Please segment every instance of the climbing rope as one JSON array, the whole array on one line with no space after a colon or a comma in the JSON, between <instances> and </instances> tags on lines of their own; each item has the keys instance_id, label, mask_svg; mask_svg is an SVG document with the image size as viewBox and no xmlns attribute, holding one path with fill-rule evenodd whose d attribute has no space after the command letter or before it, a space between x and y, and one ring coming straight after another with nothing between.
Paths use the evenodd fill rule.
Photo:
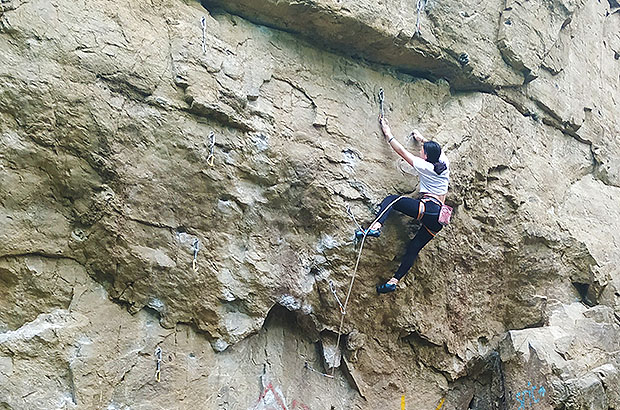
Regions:
<instances>
[{"instance_id":1,"label":"climbing rope","mask_svg":"<svg viewBox=\"0 0 620 410\"><path fill-rule=\"evenodd\" d=\"M192 265L194 272L198 272L197 263L197 258L199 250L200 244L199 238L195 238L192 244L193 254L193 258Z\"/></svg>"},{"instance_id":2,"label":"climbing rope","mask_svg":"<svg viewBox=\"0 0 620 410\"><path fill-rule=\"evenodd\" d=\"M421 35L421 12L425 10L424 9L426 4L426 0L417 0L416 9L417 9L416 28L416 32L414 32L418 35Z\"/></svg>"},{"instance_id":3,"label":"climbing rope","mask_svg":"<svg viewBox=\"0 0 620 410\"><path fill-rule=\"evenodd\" d=\"M330 289L334 296L340 308L342 315L346 315L346 311L339 298L337 294L332 280L329 280L329 283Z\"/></svg>"},{"instance_id":4,"label":"climbing rope","mask_svg":"<svg viewBox=\"0 0 620 410\"><path fill-rule=\"evenodd\" d=\"M305 362L304 368L311 371L319 374L325 377L332 378L334 378L334 376L319 371L311 367L308 363L309 362Z\"/></svg>"},{"instance_id":5,"label":"climbing rope","mask_svg":"<svg viewBox=\"0 0 620 410\"><path fill-rule=\"evenodd\" d=\"M359 230L363 231L363 229L357 221L350 207L351 206L347 204L346 207L347 214L351 217L353 221L356 225Z\"/></svg>"},{"instance_id":6,"label":"climbing rope","mask_svg":"<svg viewBox=\"0 0 620 410\"><path fill-rule=\"evenodd\" d=\"M209 154L207 157L207 163L211 166L213 166L214 162L214 155L215 139L215 135L213 131L211 131L209 135L210 145L209 150Z\"/></svg>"},{"instance_id":7,"label":"climbing rope","mask_svg":"<svg viewBox=\"0 0 620 410\"><path fill-rule=\"evenodd\" d=\"M355 219L355 218L349 207L347 205L347 212L352 218L364 234L362 238L355 265L344 304L339 303L341 311L341 318L338 333L336 347L334 353L335 356L338 352L339 347L346 314L346 309L351 296L352 288L354 283L361 258L363 248L368 231L397 201L410 194L400 195L400 196L392 201L376 218L369 226L368 230L362 229ZM379 89L380 118L384 118L384 92L382 88ZM335 372L335 367L333 367L331 374L333 376ZM337 297L335 293L333 294Z\"/></svg>"},{"instance_id":8,"label":"climbing rope","mask_svg":"<svg viewBox=\"0 0 620 410\"><path fill-rule=\"evenodd\" d=\"M346 313L346 308L348 304L352 290L353 285L355 280L364 245L368 230L363 230L364 234L361 240L360 248L358 254L353 273L349 286L346 298L344 303L341 309L342 314L338 333L337 342L334 355L338 352L342 331L344 325L344 321ZM369 226L369 228L375 224L392 206L392 205L407 195L401 195L390 203L377 217ZM333 367L331 375L333 376L335 372L335 367Z\"/></svg>"},{"instance_id":9,"label":"climbing rope","mask_svg":"<svg viewBox=\"0 0 620 410\"><path fill-rule=\"evenodd\" d=\"M156 361L156 372L155 374L157 383L158 382L160 382L161 376L161 371L162 353L162 349L158 346L155 351Z\"/></svg>"},{"instance_id":10,"label":"climbing rope","mask_svg":"<svg viewBox=\"0 0 620 410\"><path fill-rule=\"evenodd\" d=\"M207 50L206 45L206 19L204 15L201 19L202 33L202 47L203 53L206 53Z\"/></svg>"}]
</instances>

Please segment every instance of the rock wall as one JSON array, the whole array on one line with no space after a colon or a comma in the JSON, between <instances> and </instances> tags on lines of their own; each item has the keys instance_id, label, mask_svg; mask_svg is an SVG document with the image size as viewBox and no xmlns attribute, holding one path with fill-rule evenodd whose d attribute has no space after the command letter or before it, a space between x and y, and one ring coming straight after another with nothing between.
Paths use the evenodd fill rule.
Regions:
<instances>
[{"instance_id":1,"label":"rock wall","mask_svg":"<svg viewBox=\"0 0 620 410\"><path fill-rule=\"evenodd\" d=\"M420 12L421 30L416 34L416 2L284 1L195 1L73 2L62 0L2 0L0 12L0 292L0 409L50 408L375 409L379 407L425 409L612 409L620 407L620 213L619 122L620 76L620 12L615 1L428 1ZM424 249L397 293L377 298L373 286L391 275L416 224L406 218L393 216L379 239L366 242L342 326L342 342L336 346L342 318L337 301L346 297L358 252L347 206L359 221L368 221L386 194L412 192L418 181L404 172L377 129L378 91L384 89L386 115L401 142L414 127L441 143L452 162L452 180L447 202L455 208L453 223Z\"/></svg>"}]
</instances>

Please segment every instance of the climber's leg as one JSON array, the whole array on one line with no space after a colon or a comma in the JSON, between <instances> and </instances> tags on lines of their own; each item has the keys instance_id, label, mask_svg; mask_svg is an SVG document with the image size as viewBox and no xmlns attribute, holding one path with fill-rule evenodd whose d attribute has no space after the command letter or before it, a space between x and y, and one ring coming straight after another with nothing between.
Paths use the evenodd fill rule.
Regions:
<instances>
[{"instance_id":1,"label":"climber's leg","mask_svg":"<svg viewBox=\"0 0 620 410\"><path fill-rule=\"evenodd\" d=\"M422 225L414 237L409 243L406 249L406 252L401 260L401 264L394 275L395 280L401 280L408 272L417 258L420 251L434 236L434 231L432 234L425 225Z\"/></svg>"},{"instance_id":2,"label":"climber's leg","mask_svg":"<svg viewBox=\"0 0 620 410\"><path fill-rule=\"evenodd\" d=\"M429 230L428 227L423 224L408 245L405 254L401 260L401 264L392 278L384 284L378 285L376 289L378 293L387 293L395 291L398 281L404 277L408 272L417 258L420 251L434 236L438 232ZM438 226L437 229L440 230L442 226Z\"/></svg>"},{"instance_id":3,"label":"climber's leg","mask_svg":"<svg viewBox=\"0 0 620 410\"><path fill-rule=\"evenodd\" d=\"M369 229L379 230L391 213L392 209L414 218L418 218L420 200L404 197L391 204L400 196L396 195L388 196L382 201L378 215L381 215L379 219ZM389 206L391 207L386 210Z\"/></svg>"}]
</instances>

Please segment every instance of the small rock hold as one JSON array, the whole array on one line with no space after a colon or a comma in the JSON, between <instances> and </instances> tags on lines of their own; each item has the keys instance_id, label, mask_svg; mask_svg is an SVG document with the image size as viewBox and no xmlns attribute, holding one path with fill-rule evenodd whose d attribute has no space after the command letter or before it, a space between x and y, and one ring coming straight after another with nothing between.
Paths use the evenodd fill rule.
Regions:
<instances>
[{"instance_id":1,"label":"small rock hold","mask_svg":"<svg viewBox=\"0 0 620 410\"><path fill-rule=\"evenodd\" d=\"M156 298L151 298L148 303L147 306L152 309L155 310L160 313L163 313L165 309L165 305L160 299Z\"/></svg>"},{"instance_id":2,"label":"small rock hold","mask_svg":"<svg viewBox=\"0 0 620 410\"><path fill-rule=\"evenodd\" d=\"M319 252L323 252L323 251L335 248L339 245L338 244L337 240L333 237L329 235L325 234L323 234L320 239L316 246L316 250Z\"/></svg>"},{"instance_id":3,"label":"small rock hold","mask_svg":"<svg viewBox=\"0 0 620 410\"><path fill-rule=\"evenodd\" d=\"M225 341L222 339L216 339L212 344L212 346L215 352L222 352L228 348L229 346L229 344Z\"/></svg>"},{"instance_id":4,"label":"small rock hold","mask_svg":"<svg viewBox=\"0 0 620 410\"><path fill-rule=\"evenodd\" d=\"M341 361L341 350L336 347L335 341L322 339L321 341L322 353L322 357L324 366L327 370L340 367Z\"/></svg>"},{"instance_id":5,"label":"small rock hold","mask_svg":"<svg viewBox=\"0 0 620 410\"><path fill-rule=\"evenodd\" d=\"M346 343L346 349L352 351L357 350L364 346L366 339L366 335L360 332L356 329L353 329L348 335Z\"/></svg>"},{"instance_id":6,"label":"small rock hold","mask_svg":"<svg viewBox=\"0 0 620 410\"><path fill-rule=\"evenodd\" d=\"M282 295L279 301L279 304L284 307L285 307L290 311L295 311L300 309L301 308L301 304L294 296L290 295L286 294L288 295Z\"/></svg>"},{"instance_id":7,"label":"small rock hold","mask_svg":"<svg viewBox=\"0 0 620 410\"><path fill-rule=\"evenodd\" d=\"M86 236L84 232L81 229L77 228L71 233L71 235L72 239L79 242L83 242L86 238Z\"/></svg>"}]
</instances>

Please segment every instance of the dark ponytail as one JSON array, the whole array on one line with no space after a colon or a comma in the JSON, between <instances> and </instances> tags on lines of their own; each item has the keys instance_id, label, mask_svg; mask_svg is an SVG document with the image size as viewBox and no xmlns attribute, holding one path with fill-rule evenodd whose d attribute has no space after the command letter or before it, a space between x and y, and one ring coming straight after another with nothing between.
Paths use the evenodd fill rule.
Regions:
<instances>
[{"instance_id":1,"label":"dark ponytail","mask_svg":"<svg viewBox=\"0 0 620 410\"><path fill-rule=\"evenodd\" d=\"M424 151L427 157L427 162L433 163L435 174L440 174L447 169L447 165L443 162L439 161L439 158L441 154L441 148L439 144L433 141L428 141L423 144Z\"/></svg>"}]
</instances>

